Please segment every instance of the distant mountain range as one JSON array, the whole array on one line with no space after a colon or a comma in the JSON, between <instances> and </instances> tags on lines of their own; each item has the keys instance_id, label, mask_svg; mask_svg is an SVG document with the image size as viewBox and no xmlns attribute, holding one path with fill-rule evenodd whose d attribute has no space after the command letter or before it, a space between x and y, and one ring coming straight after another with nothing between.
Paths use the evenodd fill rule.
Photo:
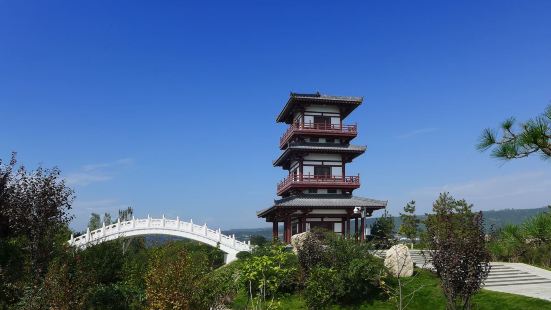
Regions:
<instances>
[{"instance_id":1,"label":"distant mountain range","mask_svg":"<svg viewBox=\"0 0 551 310\"><path fill-rule=\"evenodd\" d=\"M486 230L488 231L492 228L497 229L507 224L521 224L528 218L548 210L550 209L544 206L543 208L527 209L509 209L497 210L483 211L483 215L484 217ZM238 240L249 240L251 236L258 235L262 236L268 239L272 239L272 229L270 226L265 228L241 229L235 229L223 231L224 234L234 234ZM398 217L393 217L396 232L400 228L401 222L399 215ZM375 222L377 218L368 218L365 224L369 227ZM424 215L417 216L422 220L424 220L426 216ZM281 226L279 230L280 232L283 230Z\"/></svg>"}]
</instances>

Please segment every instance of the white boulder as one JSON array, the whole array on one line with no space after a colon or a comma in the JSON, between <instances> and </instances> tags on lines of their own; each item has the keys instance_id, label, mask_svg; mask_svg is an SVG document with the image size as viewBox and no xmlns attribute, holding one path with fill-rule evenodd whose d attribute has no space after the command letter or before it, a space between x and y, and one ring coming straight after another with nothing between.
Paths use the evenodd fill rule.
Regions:
<instances>
[{"instance_id":1,"label":"white boulder","mask_svg":"<svg viewBox=\"0 0 551 310\"><path fill-rule=\"evenodd\" d=\"M311 233L309 232L305 232L297 234L296 234L291 237L291 244L293 247L293 251L294 253L298 253L298 252L302 246L302 245L304 241Z\"/></svg>"},{"instance_id":2,"label":"white boulder","mask_svg":"<svg viewBox=\"0 0 551 310\"><path fill-rule=\"evenodd\" d=\"M391 247L386 253L386 257L384 263L385 266L393 276L398 277L409 277L413 275L413 263L408 247L402 244L398 244Z\"/></svg>"}]
</instances>

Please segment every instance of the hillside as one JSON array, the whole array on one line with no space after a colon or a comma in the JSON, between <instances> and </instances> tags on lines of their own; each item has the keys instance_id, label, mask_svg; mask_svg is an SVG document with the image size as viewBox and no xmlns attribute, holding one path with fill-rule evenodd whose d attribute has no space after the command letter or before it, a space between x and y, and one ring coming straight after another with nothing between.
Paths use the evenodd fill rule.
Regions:
<instances>
[{"instance_id":1,"label":"hillside","mask_svg":"<svg viewBox=\"0 0 551 310\"><path fill-rule=\"evenodd\" d=\"M508 209L484 211L483 214L485 221L485 226L488 231L493 227L495 230L507 224L520 224L528 218L545 211L550 210L546 207L542 208L526 209ZM257 235L263 236L268 239L271 239L272 229L268 227L267 228L237 229L227 230L223 232L226 234L235 234L237 239L242 240L248 240L250 236ZM397 217L393 217L396 231L398 229L401 223L399 216ZM376 220L376 218L368 218L366 224L369 228ZM418 217L422 220L425 218L425 214ZM282 226L278 231L282 232Z\"/></svg>"}]
</instances>

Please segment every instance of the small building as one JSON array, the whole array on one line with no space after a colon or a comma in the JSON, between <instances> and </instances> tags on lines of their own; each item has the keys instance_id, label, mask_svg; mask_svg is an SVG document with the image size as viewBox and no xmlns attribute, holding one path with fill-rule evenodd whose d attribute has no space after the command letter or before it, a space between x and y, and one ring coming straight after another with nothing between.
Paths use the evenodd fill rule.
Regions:
<instances>
[{"instance_id":1,"label":"small building","mask_svg":"<svg viewBox=\"0 0 551 310\"><path fill-rule=\"evenodd\" d=\"M347 237L351 236L351 222L354 222L354 232L359 232L355 237L363 240L365 236L365 217L370 216L374 210L386 208L387 201L354 196L353 191L360 187L360 176L347 174L347 164L365 152L366 147L349 144L357 135L357 125L348 125L343 123L345 118L362 103L363 97L328 96L319 94L303 94L291 93L289 99L276 119L278 123L289 124L288 128L280 139L280 148L282 152L272 165L288 170L288 175L277 186L277 195L281 197L269 208L257 212L257 216L273 223L273 237L278 238L278 224L283 221L283 241L289 243L292 235L304 232L316 227L321 227L342 234Z\"/></svg>"}]
</instances>

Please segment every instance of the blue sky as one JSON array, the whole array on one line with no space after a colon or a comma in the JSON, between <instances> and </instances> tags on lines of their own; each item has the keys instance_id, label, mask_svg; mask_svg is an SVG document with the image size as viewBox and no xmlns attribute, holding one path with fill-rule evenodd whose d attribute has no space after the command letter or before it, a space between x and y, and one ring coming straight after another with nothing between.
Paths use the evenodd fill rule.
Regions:
<instances>
[{"instance_id":1,"label":"blue sky","mask_svg":"<svg viewBox=\"0 0 551 310\"><path fill-rule=\"evenodd\" d=\"M138 216L177 216L225 228L266 226L254 213L274 202L276 184L285 174L270 163L279 154L278 141L286 127L274 122L290 91L365 96L364 104L349 117L348 123L358 122L360 133L355 142L369 147L346 171L362 175L362 186L355 194L389 201L389 210L396 215L408 199L418 200L418 213L428 212L438 192L446 190L475 204L475 209L532 208L550 204L551 174L550 165L536 157L504 164L476 151L474 146L483 127L496 127L504 118L515 115L520 121L541 113L551 99L551 1L366 1L345 3L281 1L232 2L135 1L0 1L0 158L7 159L11 151L17 151L20 162L30 166L58 166L76 192L73 227L82 230L91 212L112 212L129 205L134 207Z\"/></svg>"}]
</instances>

